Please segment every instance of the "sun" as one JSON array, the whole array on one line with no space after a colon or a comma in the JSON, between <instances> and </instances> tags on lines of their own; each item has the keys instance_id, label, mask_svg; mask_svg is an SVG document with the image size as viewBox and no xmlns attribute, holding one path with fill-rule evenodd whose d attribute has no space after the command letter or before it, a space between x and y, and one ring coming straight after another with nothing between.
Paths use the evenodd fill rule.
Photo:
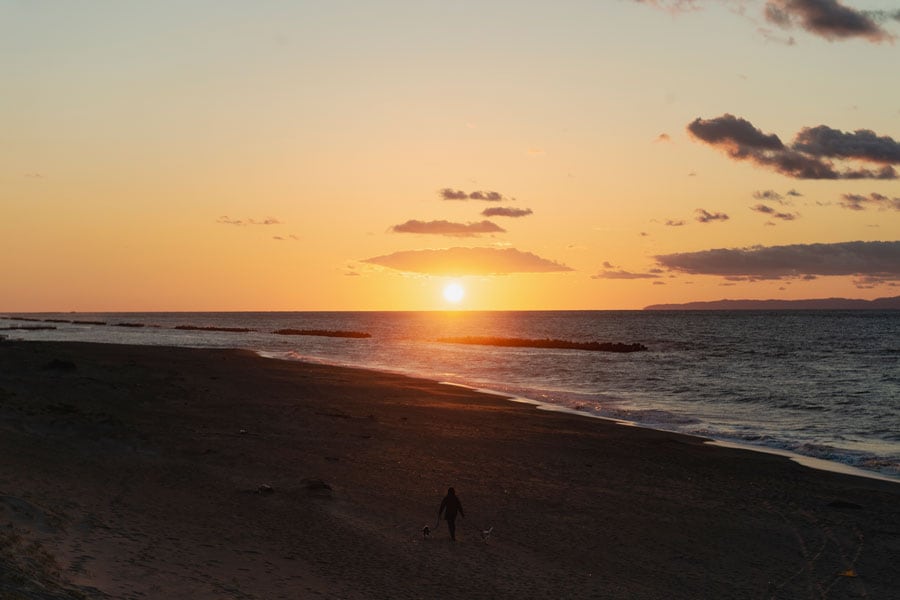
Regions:
<instances>
[{"instance_id":1,"label":"sun","mask_svg":"<svg viewBox=\"0 0 900 600\"><path fill-rule=\"evenodd\" d=\"M453 282L446 285L443 289L443 296L448 302L455 303L459 303L463 298L465 294L465 291L462 285L458 283Z\"/></svg>"}]
</instances>

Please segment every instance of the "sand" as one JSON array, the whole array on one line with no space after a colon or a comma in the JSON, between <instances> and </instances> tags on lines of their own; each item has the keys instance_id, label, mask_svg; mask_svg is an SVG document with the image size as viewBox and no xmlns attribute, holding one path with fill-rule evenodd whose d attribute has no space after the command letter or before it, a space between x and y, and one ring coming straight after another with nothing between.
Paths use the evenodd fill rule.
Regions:
<instances>
[{"instance_id":1,"label":"sand","mask_svg":"<svg viewBox=\"0 0 900 600\"><path fill-rule=\"evenodd\" d=\"M706 445L700 439L539 409L458 387L383 373L266 359L240 351L4 341L0 351L0 598L348 598L518 598L816 599L900 598L900 484L808 469L782 457ZM439 501L452 484L466 509L454 544L444 523L426 540L421 528L434 525Z\"/></svg>"}]
</instances>

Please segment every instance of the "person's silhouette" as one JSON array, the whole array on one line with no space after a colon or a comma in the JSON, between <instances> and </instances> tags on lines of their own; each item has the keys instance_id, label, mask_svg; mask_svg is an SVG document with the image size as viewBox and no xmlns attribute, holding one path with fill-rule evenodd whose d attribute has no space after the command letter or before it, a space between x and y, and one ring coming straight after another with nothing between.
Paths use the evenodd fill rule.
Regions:
<instances>
[{"instance_id":1,"label":"person's silhouette","mask_svg":"<svg viewBox=\"0 0 900 600\"><path fill-rule=\"evenodd\" d=\"M455 520L458 512L462 517L465 517L462 505L459 499L456 495L453 487L449 487L447 494L442 500L438 512L438 518L440 519L442 512L447 522L451 540L455 541Z\"/></svg>"}]
</instances>

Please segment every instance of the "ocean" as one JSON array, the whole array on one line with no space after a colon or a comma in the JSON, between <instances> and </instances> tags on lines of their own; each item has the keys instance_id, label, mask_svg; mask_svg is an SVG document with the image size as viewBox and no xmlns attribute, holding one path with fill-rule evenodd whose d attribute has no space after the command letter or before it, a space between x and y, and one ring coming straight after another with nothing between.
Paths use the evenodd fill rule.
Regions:
<instances>
[{"instance_id":1,"label":"ocean","mask_svg":"<svg viewBox=\"0 0 900 600\"><path fill-rule=\"evenodd\" d=\"M719 441L828 461L829 466L847 466L900 481L900 311L648 311L404 312L77 313L4 315L0 327L55 327L46 330L16 329L0 331L10 338L248 349L274 359L307 361L368 368L424 377L501 393L548 408L619 420L630 424L702 436ZM509 347L447 343L440 339L467 336L643 344L647 351L620 353L551 348ZM274 334L279 329L360 332L371 337L336 337ZM247 333L175 328L179 326L251 329Z\"/></svg>"}]
</instances>

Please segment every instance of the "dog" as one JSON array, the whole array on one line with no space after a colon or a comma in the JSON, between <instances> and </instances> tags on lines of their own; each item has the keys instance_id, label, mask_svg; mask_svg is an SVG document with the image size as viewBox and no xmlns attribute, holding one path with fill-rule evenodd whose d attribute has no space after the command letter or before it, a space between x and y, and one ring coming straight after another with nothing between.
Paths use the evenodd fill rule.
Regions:
<instances>
[{"instance_id":1,"label":"dog","mask_svg":"<svg viewBox=\"0 0 900 600\"><path fill-rule=\"evenodd\" d=\"M493 530L493 526L489 528L489 529L481 531L481 536L483 541L487 542L491 535Z\"/></svg>"}]
</instances>

